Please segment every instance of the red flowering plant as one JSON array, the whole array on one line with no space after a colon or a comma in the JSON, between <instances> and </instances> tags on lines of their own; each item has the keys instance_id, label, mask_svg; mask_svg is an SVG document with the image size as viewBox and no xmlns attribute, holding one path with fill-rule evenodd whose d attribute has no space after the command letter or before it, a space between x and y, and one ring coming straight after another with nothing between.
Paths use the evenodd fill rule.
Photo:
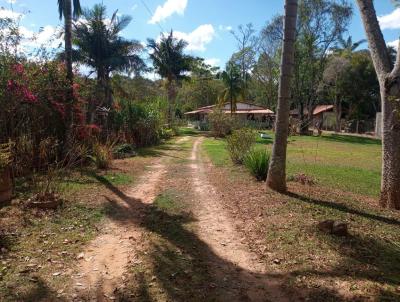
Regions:
<instances>
[{"instance_id":1,"label":"red flowering plant","mask_svg":"<svg viewBox=\"0 0 400 302\"><path fill-rule=\"evenodd\" d=\"M56 162L62 154L66 133L67 106L72 100L68 99L70 86L66 76L65 64L57 60L50 60L46 57L30 60L13 51L5 51L2 47L11 43L5 43L0 33L0 74L0 144L5 143L11 140L14 144L13 151L14 167L19 166L21 170L16 172L21 174L36 170L45 169L50 164ZM73 90L74 101L73 112L74 119L73 124L77 139L85 143L90 136L98 136L100 128L94 124L95 119L87 126L89 104L94 104L85 100L92 100L95 91L86 85L86 80L76 75ZM18 39L15 39L15 49L18 49ZM43 147L48 140L50 147ZM41 157L46 153L46 161ZM1 20L0 21L0 29L2 29Z\"/></svg>"},{"instance_id":2,"label":"red flowering plant","mask_svg":"<svg viewBox=\"0 0 400 302\"><path fill-rule=\"evenodd\" d=\"M20 144L16 145L26 153L16 157L29 168L29 163L32 162L31 168L44 165L39 161L31 162L38 157L40 141L48 140L57 142L58 147L58 154L54 154L53 160L62 152L62 142L65 136L65 126L66 108L69 85L66 76L66 72L59 62L53 61L43 63L27 62L29 61L16 62L12 59L4 60L0 60L0 105L2 109L0 113L0 142L10 139L17 142L29 138L24 144L30 146L28 150ZM78 140L87 137L78 135L81 130L86 128L86 110L85 99L80 96L81 85L74 85L74 125ZM96 134L97 130L84 131L89 135Z\"/></svg>"},{"instance_id":3,"label":"red flowering plant","mask_svg":"<svg viewBox=\"0 0 400 302\"><path fill-rule=\"evenodd\" d=\"M25 73L25 69L23 63L15 63L9 66L10 70L9 74L10 78L7 80L6 93L9 99L13 99L20 102L26 102L24 103L34 104L38 102L38 98L32 91L29 86L29 79Z\"/></svg>"}]
</instances>

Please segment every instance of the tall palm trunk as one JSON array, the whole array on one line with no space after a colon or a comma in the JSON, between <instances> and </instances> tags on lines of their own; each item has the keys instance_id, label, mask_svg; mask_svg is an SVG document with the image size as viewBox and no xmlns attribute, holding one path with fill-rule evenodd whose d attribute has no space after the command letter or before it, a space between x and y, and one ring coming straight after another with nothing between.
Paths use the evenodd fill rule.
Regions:
<instances>
[{"instance_id":1,"label":"tall palm trunk","mask_svg":"<svg viewBox=\"0 0 400 302\"><path fill-rule=\"evenodd\" d=\"M108 72L104 66L100 66L96 68L97 74L97 84L98 88L102 93L103 102L103 106L108 107L106 108L111 108L112 106L113 101L112 96L111 81L110 76Z\"/></svg>"},{"instance_id":2,"label":"tall palm trunk","mask_svg":"<svg viewBox=\"0 0 400 302\"><path fill-rule=\"evenodd\" d=\"M395 65L392 69L389 52L382 34L373 4L373 0L357 0L369 44L371 55L379 81L382 106L382 126L383 130L382 141L382 168L381 191L380 201L382 206L400 210L400 117L398 100L400 99L400 51L398 51Z\"/></svg>"},{"instance_id":3,"label":"tall palm trunk","mask_svg":"<svg viewBox=\"0 0 400 302\"><path fill-rule=\"evenodd\" d=\"M67 78L69 85L67 92L66 114L65 119L66 132L65 133L65 143L64 152L67 153L72 146L74 138L73 129L73 107L74 103L73 82L72 52L72 4L71 0L65 0L64 5L65 5L64 10L65 34L64 33L65 49L65 60L67 72Z\"/></svg>"},{"instance_id":4,"label":"tall palm trunk","mask_svg":"<svg viewBox=\"0 0 400 302\"><path fill-rule=\"evenodd\" d=\"M293 73L295 42L298 2L297 0L285 0L285 14L284 27L283 50L282 54L279 90L276 124L275 128L276 130L275 137L267 180L267 186L274 190L281 192L285 192L287 190L286 183L286 156L289 121L289 105L291 82L291 78Z\"/></svg>"},{"instance_id":5,"label":"tall palm trunk","mask_svg":"<svg viewBox=\"0 0 400 302\"><path fill-rule=\"evenodd\" d=\"M175 104L176 96L175 81L173 77L168 77L167 82L168 103L168 125L171 127L173 125L175 118Z\"/></svg>"}]
</instances>

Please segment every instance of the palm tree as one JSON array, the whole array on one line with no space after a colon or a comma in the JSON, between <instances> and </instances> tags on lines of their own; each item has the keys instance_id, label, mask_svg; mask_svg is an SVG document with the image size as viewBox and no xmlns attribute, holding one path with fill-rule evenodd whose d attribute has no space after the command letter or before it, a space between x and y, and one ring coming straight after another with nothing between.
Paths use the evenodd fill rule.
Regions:
<instances>
[{"instance_id":1,"label":"palm tree","mask_svg":"<svg viewBox=\"0 0 400 302\"><path fill-rule=\"evenodd\" d=\"M67 79L69 83L69 88L67 92L67 96L68 102L66 105L66 117L65 122L66 126L65 137L65 152L68 152L73 142L73 105L74 101L73 88L73 77L72 54L72 18L76 19L80 16L81 12L80 0L58 0L58 5L59 17L61 21L64 17L64 27L65 57L65 61L67 72Z\"/></svg>"},{"instance_id":2,"label":"palm tree","mask_svg":"<svg viewBox=\"0 0 400 302\"><path fill-rule=\"evenodd\" d=\"M296 25L297 20L298 0L285 0L285 8L284 31L282 57L281 62L277 115L276 124L275 126L276 130L269 169L267 179L267 186L279 192L286 192L286 159L287 143L289 123L289 107L291 79L293 72L295 47Z\"/></svg>"},{"instance_id":3,"label":"palm tree","mask_svg":"<svg viewBox=\"0 0 400 302\"><path fill-rule=\"evenodd\" d=\"M146 68L145 64L139 55L143 48L139 41L123 39L120 35L121 31L127 27L131 21L131 16L117 16L116 10L109 21L107 18L105 6L99 4L90 9L83 10L83 20L75 24L74 29L74 44L77 48L76 53L76 60L92 68L97 75L97 84L104 94L104 101L103 105L109 108L112 104L112 92L110 78L112 72L118 72L133 73L138 76Z\"/></svg>"},{"instance_id":4,"label":"palm tree","mask_svg":"<svg viewBox=\"0 0 400 302\"><path fill-rule=\"evenodd\" d=\"M73 79L72 56L72 18L76 19L80 16L82 12L80 2L80 0L58 0L58 4L59 16L60 20L64 19L65 24L64 25L65 35L64 33L65 51L65 58L67 70L67 77L72 86L73 83ZM73 4L73 10L71 9Z\"/></svg>"},{"instance_id":5,"label":"palm tree","mask_svg":"<svg viewBox=\"0 0 400 302\"><path fill-rule=\"evenodd\" d=\"M67 100L65 116L65 153L68 153L73 143L74 135L73 131L74 125L73 127L74 119L73 114L74 94L73 90L74 78L74 74L72 68L72 18L77 19L80 15L82 11L81 9L81 5L79 0L58 0L58 11L60 20L64 19L64 34L65 52L64 56L65 63L67 70L67 79L69 83L69 88L67 92Z\"/></svg>"},{"instance_id":6,"label":"palm tree","mask_svg":"<svg viewBox=\"0 0 400 302\"><path fill-rule=\"evenodd\" d=\"M338 41L338 45L335 50L338 53L347 56L351 55L358 47L364 43L368 42L367 41L366 39L362 39L358 41L354 42L353 41L351 36L349 36L346 40L341 37L340 37Z\"/></svg>"},{"instance_id":7,"label":"palm tree","mask_svg":"<svg viewBox=\"0 0 400 302\"><path fill-rule=\"evenodd\" d=\"M160 41L157 42L153 39L148 39L148 47L151 51L150 56L153 62L154 68L159 75L166 80L168 95L168 102L169 106L168 111L168 122L170 126L174 119L174 111L176 95L176 85L181 80L187 78L187 72L191 71L194 58L183 53L188 43L183 40L173 37L173 30L167 35L162 34Z\"/></svg>"},{"instance_id":8,"label":"palm tree","mask_svg":"<svg viewBox=\"0 0 400 302\"><path fill-rule=\"evenodd\" d=\"M239 67L231 62L227 63L226 71L221 72L220 76L226 88L222 91L221 100L223 102L230 101L231 114L236 111L236 103L239 98L243 98L244 93L243 92L243 79Z\"/></svg>"}]
</instances>

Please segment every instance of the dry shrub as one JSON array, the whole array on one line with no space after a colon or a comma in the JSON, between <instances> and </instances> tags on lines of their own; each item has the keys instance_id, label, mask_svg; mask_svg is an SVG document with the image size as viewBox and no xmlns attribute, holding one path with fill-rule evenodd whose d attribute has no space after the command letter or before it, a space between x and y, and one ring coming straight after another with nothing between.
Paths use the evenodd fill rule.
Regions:
<instances>
[{"instance_id":1,"label":"dry shrub","mask_svg":"<svg viewBox=\"0 0 400 302\"><path fill-rule=\"evenodd\" d=\"M37 193L37 199L43 199L43 196L47 196L57 194L61 191L61 187L63 182L68 181L70 173L76 168L84 164L88 156L88 151L87 147L83 145L78 143L74 143L71 147L68 153L63 156L60 160L57 160L48 165L46 171L39 173L35 173L31 175L32 180L34 185L32 191Z\"/></svg>"},{"instance_id":2,"label":"dry shrub","mask_svg":"<svg viewBox=\"0 0 400 302\"><path fill-rule=\"evenodd\" d=\"M93 144L92 149L92 154L90 157L93 161L98 169L106 169L110 168L113 158L113 153L114 145L110 143L103 144L99 142L97 142Z\"/></svg>"},{"instance_id":3,"label":"dry shrub","mask_svg":"<svg viewBox=\"0 0 400 302\"><path fill-rule=\"evenodd\" d=\"M4 169L8 168L12 161L12 151L13 144L11 142L4 144L0 144L0 171Z\"/></svg>"},{"instance_id":4,"label":"dry shrub","mask_svg":"<svg viewBox=\"0 0 400 302\"><path fill-rule=\"evenodd\" d=\"M51 209L55 209L62 204L63 200L61 194L63 189L70 179L71 172L76 168L83 165L88 156L88 149L83 145L75 142L71 147L68 153L64 155L61 159L48 164L46 171L32 174L31 177L32 183L31 192L34 194L27 200L26 205L31 208L37 208L46 210Z\"/></svg>"}]
</instances>

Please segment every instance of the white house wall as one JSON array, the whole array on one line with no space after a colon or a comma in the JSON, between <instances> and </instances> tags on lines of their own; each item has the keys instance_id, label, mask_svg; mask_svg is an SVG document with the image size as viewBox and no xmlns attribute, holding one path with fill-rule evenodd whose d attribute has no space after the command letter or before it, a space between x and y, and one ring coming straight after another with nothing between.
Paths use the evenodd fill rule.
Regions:
<instances>
[{"instance_id":1,"label":"white house wall","mask_svg":"<svg viewBox=\"0 0 400 302\"><path fill-rule=\"evenodd\" d=\"M238 111L239 110L252 110L261 109L265 109L265 108L258 106L250 104L238 102L236 105ZM229 103L224 105L223 109L228 110L230 110L230 105Z\"/></svg>"}]
</instances>

